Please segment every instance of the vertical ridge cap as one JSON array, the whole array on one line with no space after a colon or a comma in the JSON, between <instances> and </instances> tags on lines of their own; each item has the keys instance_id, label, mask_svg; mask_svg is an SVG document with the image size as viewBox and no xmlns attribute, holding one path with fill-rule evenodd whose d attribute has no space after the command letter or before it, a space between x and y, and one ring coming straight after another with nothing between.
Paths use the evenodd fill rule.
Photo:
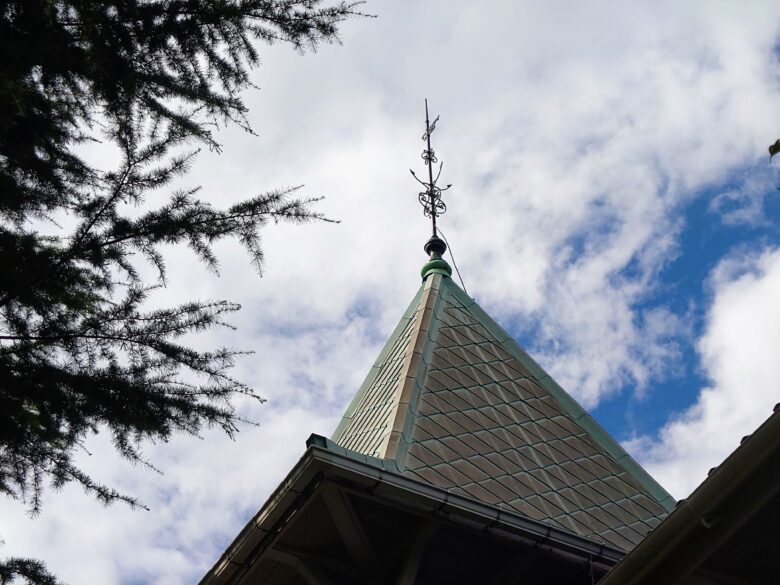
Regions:
<instances>
[{"instance_id":1,"label":"vertical ridge cap","mask_svg":"<svg viewBox=\"0 0 780 585\"><path fill-rule=\"evenodd\" d=\"M405 437L411 430L427 371L432 338L437 328L436 314L444 293L442 282L444 275L434 272L424 283L424 289L414 323L401 377L396 389L395 406L392 418L392 422L382 456L386 458L395 459L401 469L406 455L406 442Z\"/></svg>"},{"instance_id":2,"label":"vertical ridge cap","mask_svg":"<svg viewBox=\"0 0 780 585\"><path fill-rule=\"evenodd\" d=\"M417 294L377 358L363 383L351 402L332 436L332 441L342 447L374 457L392 458L398 453L402 435L410 423L409 412L415 408L414 400L419 398L419 389L424 379L427 366L423 357L430 342L429 332L434 321L433 316L442 291L441 282L443 275L435 273L424 281Z\"/></svg>"}]
</instances>

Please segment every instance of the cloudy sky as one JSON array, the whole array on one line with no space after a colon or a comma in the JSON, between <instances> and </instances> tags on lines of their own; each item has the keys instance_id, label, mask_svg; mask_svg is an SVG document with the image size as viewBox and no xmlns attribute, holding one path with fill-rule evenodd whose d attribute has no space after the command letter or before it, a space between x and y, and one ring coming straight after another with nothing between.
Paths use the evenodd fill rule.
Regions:
<instances>
[{"instance_id":1,"label":"cloudy sky","mask_svg":"<svg viewBox=\"0 0 780 585\"><path fill-rule=\"evenodd\" d=\"M408 168L421 169L423 97L442 118L434 136L437 153L445 162L443 180L453 184L441 223L469 292L676 497L684 497L780 403L780 168L768 165L767 145L780 135L780 3L775 1L503 2L372 0L364 8L379 18L349 21L342 28L343 44L301 56L282 46L267 49L253 79L262 89L245 94L259 138L231 128L220 133L224 153L202 153L187 181L221 205L276 187L303 184L307 194L328 196L317 208L341 224L269 227L264 236L267 261L262 279L253 273L246 255L235 243L220 244L221 277L207 273L187 250L169 248L170 286L152 301L165 305L191 298L227 298L242 303L236 331L216 331L194 340L202 348L224 344L256 351L237 366L236 375L259 390L267 404L241 407L261 425L244 429L234 443L216 432L144 449L164 475L127 465L97 436L81 463L96 478L143 499L151 512L101 507L74 485L47 496L41 516L29 519L22 504L0 501L4 555L41 557L63 579L71 584L196 583L303 452L309 433L329 434L418 286L427 229Z\"/></svg>"}]
</instances>

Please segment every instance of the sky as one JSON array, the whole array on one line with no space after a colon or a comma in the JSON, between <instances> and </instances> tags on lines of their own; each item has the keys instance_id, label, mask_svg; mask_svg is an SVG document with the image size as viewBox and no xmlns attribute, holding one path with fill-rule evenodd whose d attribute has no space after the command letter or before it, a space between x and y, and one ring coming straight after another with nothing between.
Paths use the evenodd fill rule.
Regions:
<instances>
[{"instance_id":1,"label":"sky","mask_svg":"<svg viewBox=\"0 0 780 585\"><path fill-rule=\"evenodd\" d=\"M678 1L636 2L371 0L362 8L378 17L348 21L341 29L342 43L302 55L284 46L265 47L245 98L257 137L230 127L219 132L223 152L202 152L183 184L202 185L202 197L222 206L274 188L302 184L304 194L326 196L315 208L340 224L270 225L263 234L266 261L262 277L254 273L246 253L234 241L217 245L221 274L210 274L186 248L165 248L170 284L150 300L157 307L192 299L228 298L244 306L233 322L238 329L213 331L191 340L199 348L227 346L255 350L237 365L234 374L266 397L266 404L239 403L241 413L260 424L243 428L234 442L216 431L143 447L162 475L121 461L103 435L91 438L79 462L94 478L140 498L151 511L133 511L120 504L104 508L74 485L46 494L41 515L30 519L22 503L0 500L3 541L0 554L39 557L66 582L74 584L152 583L161 585L197 582L303 453L309 433L328 436L418 287L428 229L409 168L422 172L423 98L440 118L433 144L444 165L447 213L439 220L469 293L676 498L686 497L780 402L780 162L770 166L767 148L780 134L780 2Z\"/></svg>"}]
</instances>

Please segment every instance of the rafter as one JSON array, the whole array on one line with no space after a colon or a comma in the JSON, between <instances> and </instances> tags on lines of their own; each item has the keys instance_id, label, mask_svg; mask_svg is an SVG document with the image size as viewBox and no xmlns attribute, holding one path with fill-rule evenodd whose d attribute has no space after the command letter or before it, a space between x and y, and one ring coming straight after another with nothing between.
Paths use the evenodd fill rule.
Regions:
<instances>
[{"instance_id":1,"label":"rafter","mask_svg":"<svg viewBox=\"0 0 780 585\"><path fill-rule=\"evenodd\" d=\"M511 558L507 562L499 573L495 576L491 582L492 585L501 585L513 581L520 581L538 561L537 556L531 551L526 551L516 554Z\"/></svg>"},{"instance_id":2,"label":"rafter","mask_svg":"<svg viewBox=\"0 0 780 585\"><path fill-rule=\"evenodd\" d=\"M334 486L325 486L322 491L322 497L335 523L350 556L358 569L365 575L370 575L376 562L376 556L369 543L367 535L357 513L349 500L348 496Z\"/></svg>"},{"instance_id":3,"label":"rafter","mask_svg":"<svg viewBox=\"0 0 780 585\"><path fill-rule=\"evenodd\" d=\"M281 555L292 556L297 557L310 566L314 566L329 570L336 573L347 575L353 577L358 577L359 573L353 566L341 560L328 555L287 545L278 542L273 549Z\"/></svg>"},{"instance_id":4,"label":"rafter","mask_svg":"<svg viewBox=\"0 0 780 585\"><path fill-rule=\"evenodd\" d=\"M423 523L416 533L412 542L400 571L396 585L414 585L421 561L429 543L432 537L438 529L438 524L432 521L428 521Z\"/></svg>"},{"instance_id":5,"label":"rafter","mask_svg":"<svg viewBox=\"0 0 780 585\"><path fill-rule=\"evenodd\" d=\"M299 556L288 552L284 552L277 549L273 549L266 552L266 557L270 559L286 565L293 569L306 581L307 585L335 585L333 581L323 572L321 568L304 560Z\"/></svg>"}]
</instances>

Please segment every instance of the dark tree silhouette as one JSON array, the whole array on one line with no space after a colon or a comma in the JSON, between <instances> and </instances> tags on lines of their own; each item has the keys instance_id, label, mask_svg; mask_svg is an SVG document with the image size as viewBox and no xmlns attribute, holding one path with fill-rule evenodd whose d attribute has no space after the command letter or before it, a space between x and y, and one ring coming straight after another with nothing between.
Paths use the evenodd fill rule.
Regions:
<instances>
[{"instance_id":1,"label":"dark tree silhouette","mask_svg":"<svg viewBox=\"0 0 780 585\"><path fill-rule=\"evenodd\" d=\"M199 144L218 149L213 131L224 124L236 124L250 131L240 91L250 86L249 70L258 63L257 43L284 42L301 51L337 40L338 24L357 13L353 2L324 6L318 0L7 0L0 4L0 492L27 503L32 514L39 511L44 486L77 482L106 505L119 500L138 507L138 501L92 479L74 464L73 455L90 433L110 432L117 451L131 461L145 463L138 447L143 440L166 440L175 432L196 433L205 426L218 426L232 436L240 421L230 401L241 393L259 399L252 389L228 375L237 352L225 348L203 353L187 346L181 337L224 324L223 317L240 307L227 301L194 301L164 310L145 310L144 302L151 289L165 285L165 265L159 245L186 243L209 268L217 267L211 244L223 238L239 238L259 271L263 258L258 234L266 221L303 221L324 219L309 208L314 199L296 197L295 189L274 190L221 210L199 199L197 188L161 196L160 191L188 170ZM36 583L56 582L39 561L11 558L0 564L0 584L19 578ZM79 147L90 140L112 145L121 151L121 165L109 170L95 167L79 155ZM154 264L160 279L146 281L136 269L138 257ZM144 204L142 215L128 215L127 208Z\"/></svg>"},{"instance_id":2,"label":"dark tree silhouette","mask_svg":"<svg viewBox=\"0 0 780 585\"><path fill-rule=\"evenodd\" d=\"M780 139L778 139L773 144L769 146L770 162L774 156L780 152Z\"/></svg>"}]
</instances>

